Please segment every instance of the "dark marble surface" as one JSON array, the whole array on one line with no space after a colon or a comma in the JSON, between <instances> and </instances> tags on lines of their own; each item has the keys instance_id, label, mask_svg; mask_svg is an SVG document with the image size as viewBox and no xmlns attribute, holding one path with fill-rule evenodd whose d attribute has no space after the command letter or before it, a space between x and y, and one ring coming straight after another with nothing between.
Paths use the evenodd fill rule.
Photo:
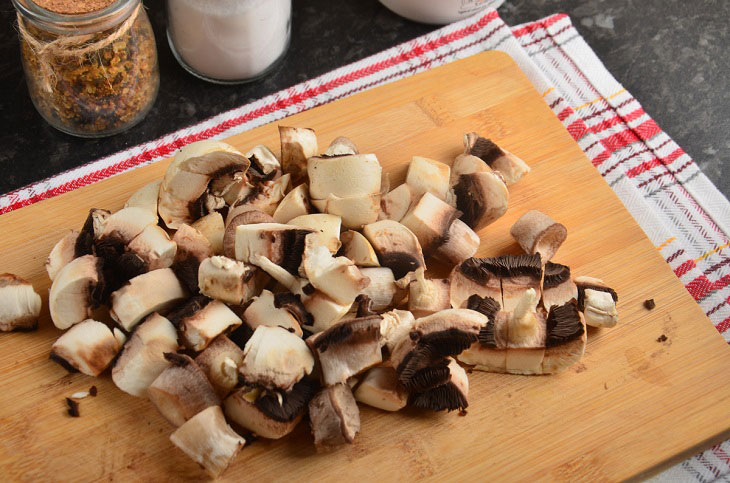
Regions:
<instances>
[{"instance_id":1,"label":"dark marble surface","mask_svg":"<svg viewBox=\"0 0 730 483\"><path fill-rule=\"evenodd\" d=\"M211 85L186 73L173 58L165 37L165 14L163 0L146 0L146 5L157 36L162 87L154 108L143 122L125 133L109 138L91 140L74 138L59 132L44 122L34 109L28 96L19 56L17 35L14 26L15 13L9 1L0 6L0 164L0 194L151 139L367 56L430 31L436 27L413 23L394 15L375 0L294 0L292 45L283 62L265 79L254 83L235 86ZM558 12L569 13L579 31L614 75L643 105L645 109L702 167L704 171L727 197L730 193L730 177L725 177L730 146L730 97L727 80L730 75L730 62L727 50L730 45L730 2L726 0L688 2L680 0L508 0L499 10L506 23L513 25Z\"/></svg>"}]
</instances>

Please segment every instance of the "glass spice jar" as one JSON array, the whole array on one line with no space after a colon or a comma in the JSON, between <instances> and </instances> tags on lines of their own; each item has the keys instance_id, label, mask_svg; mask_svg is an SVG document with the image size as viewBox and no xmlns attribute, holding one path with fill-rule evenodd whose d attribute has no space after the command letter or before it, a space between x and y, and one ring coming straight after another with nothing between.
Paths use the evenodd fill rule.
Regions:
<instances>
[{"instance_id":1,"label":"glass spice jar","mask_svg":"<svg viewBox=\"0 0 730 483\"><path fill-rule=\"evenodd\" d=\"M41 116L54 127L69 134L82 137L104 137L124 131L142 120L154 104L159 86L159 74L155 39L149 20L140 0L12 0L18 14L21 55L30 97Z\"/></svg>"}]
</instances>

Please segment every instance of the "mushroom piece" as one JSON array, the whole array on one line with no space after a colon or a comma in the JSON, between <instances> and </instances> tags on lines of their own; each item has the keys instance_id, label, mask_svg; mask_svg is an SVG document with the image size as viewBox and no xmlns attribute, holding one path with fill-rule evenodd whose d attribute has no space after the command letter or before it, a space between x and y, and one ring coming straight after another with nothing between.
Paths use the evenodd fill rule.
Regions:
<instances>
[{"instance_id":1,"label":"mushroom piece","mask_svg":"<svg viewBox=\"0 0 730 483\"><path fill-rule=\"evenodd\" d=\"M86 319L92 315L92 310L100 304L104 287L102 272L103 260L92 255L85 255L75 259L62 268L54 280L49 293L49 308L52 321L57 328L64 330Z\"/></svg>"},{"instance_id":2,"label":"mushroom piece","mask_svg":"<svg viewBox=\"0 0 730 483\"><path fill-rule=\"evenodd\" d=\"M515 310L520 300L523 300L523 296L526 290L532 289L537 293L537 298L530 298L533 302L532 310L535 310L540 299L541 285L543 274L540 254L535 255L505 256L488 259L489 263L495 264L495 268L498 272L501 279L502 295L502 310L509 312Z\"/></svg>"},{"instance_id":3,"label":"mushroom piece","mask_svg":"<svg viewBox=\"0 0 730 483\"><path fill-rule=\"evenodd\" d=\"M273 221L284 224L297 217L311 213L311 206L307 184L303 183L293 189L281 200L273 214Z\"/></svg>"},{"instance_id":4,"label":"mushroom piece","mask_svg":"<svg viewBox=\"0 0 730 483\"><path fill-rule=\"evenodd\" d=\"M256 264L259 257L263 256L275 264L281 266L293 275L297 275L302 261L302 254L304 250L304 241L306 236L314 230L294 226L274 223L258 223L254 224L239 225L236 227L235 244L235 258L244 262Z\"/></svg>"},{"instance_id":5,"label":"mushroom piece","mask_svg":"<svg viewBox=\"0 0 730 483\"><path fill-rule=\"evenodd\" d=\"M102 373L110 364L121 348L119 343L111 331L105 324L91 319L87 319L75 325L56 340L51 348L50 359L58 363L71 372L79 371L84 374L95 377Z\"/></svg>"},{"instance_id":6,"label":"mushroom piece","mask_svg":"<svg viewBox=\"0 0 730 483\"><path fill-rule=\"evenodd\" d=\"M445 236L445 240L436 250L433 254L434 258L443 261L452 265L456 265L475 255L480 245L480 236L461 220L455 219L451 224Z\"/></svg>"},{"instance_id":7,"label":"mushroom piece","mask_svg":"<svg viewBox=\"0 0 730 483\"><path fill-rule=\"evenodd\" d=\"M510 229L510 234L520 245L527 253L533 255L539 253L543 263L548 262L554 255L565 240L567 236L567 230L565 226L556 222L547 215L537 210L532 210L527 212L518 219Z\"/></svg>"},{"instance_id":8,"label":"mushroom piece","mask_svg":"<svg viewBox=\"0 0 730 483\"><path fill-rule=\"evenodd\" d=\"M169 320L154 312L144 320L132 334L128 342L123 348L111 371L112 379L116 386L125 392L134 396L143 397L147 395L147 389L160 374L170 366L170 362L164 357L164 353L172 353L178 350L177 333L175 328Z\"/></svg>"},{"instance_id":9,"label":"mushroom piece","mask_svg":"<svg viewBox=\"0 0 730 483\"><path fill-rule=\"evenodd\" d=\"M128 207L120 210L107 217L104 222L101 234L98 237L98 241L102 242L107 239L120 242L125 246L141 233L148 226L157 224L157 214L143 208L135 207Z\"/></svg>"},{"instance_id":10,"label":"mushroom piece","mask_svg":"<svg viewBox=\"0 0 730 483\"><path fill-rule=\"evenodd\" d=\"M173 444L179 448L194 461L204 468L212 478L216 478L222 474L244 446L246 441L240 436L227 424L220 406L210 406L197 414L184 423L171 434L170 439Z\"/></svg>"},{"instance_id":11,"label":"mushroom piece","mask_svg":"<svg viewBox=\"0 0 730 483\"><path fill-rule=\"evenodd\" d=\"M94 252L94 246L95 240L101 236L104 226L105 221L112 214L108 210L92 208L89 213L80 231L76 241L74 249L75 253L75 257L91 254Z\"/></svg>"},{"instance_id":12,"label":"mushroom piece","mask_svg":"<svg viewBox=\"0 0 730 483\"><path fill-rule=\"evenodd\" d=\"M426 192L402 219L400 223L407 227L417 238L426 256L436 251L447 240L450 226L461 215L457 210L430 192Z\"/></svg>"},{"instance_id":13,"label":"mushroom piece","mask_svg":"<svg viewBox=\"0 0 730 483\"><path fill-rule=\"evenodd\" d=\"M172 307L188 296L186 291L171 269L166 268L151 271L133 278L124 286L111 294L111 305L110 316L123 328L128 331L135 327L143 318L154 312L160 312Z\"/></svg>"},{"instance_id":14,"label":"mushroom piece","mask_svg":"<svg viewBox=\"0 0 730 483\"><path fill-rule=\"evenodd\" d=\"M312 202L316 204L315 200L327 200L331 197L343 199L379 194L381 190L381 183L382 169L378 160L374 154L357 154L332 157L311 157L307 163L307 170L310 180L309 191Z\"/></svg>"},{"instance_id":15,"label":"mushroom piece","mask_svg":"<svg viewBox=\"0 0 730 483\"><path fill-rule=\"evenodd\" d=\"M542 374L550 374L559 372L579 361L584 354L586 343L586 333L585 322L573 300L562 305L551 306L546 321L546 338L545 343L546 347L542 364Z\"/></svg>"},{"instance_id":16,"label":"mushroom piece","mask_svg":"<svg viewBox=\"0 0 730 483\"><path fill-rule=\"evenodd\" d=\"M149 398L163 416L174 426L179 427L201 411L211 406L219 406L221 402L205 374L188 355L174 353L165 353L164 357L172 364L164 370L160 374L148 388L147 393Z\"/></svg>"},{"instance_id":17,"label":"mushroom piece","mask_svg":"<svg viewBox=\"0 0 730 483\"><path fill-rule=\"evenodd\" d=\"M274 223L274 219L269 215L261 211L255 209L251 207L247 207L248 209L240 212L234 216L230 216L235 210L230 210L227 218L223 240L223 252L226 257L231 258L235 258L235 236L237 226L242 225L262 223Z\"/></svg>"},{"instance_id":18,"label":"mushroom piece","mask_svg":"<svg viewBox=\"0 0 730 483\"><path fill-rule=\"evenodd\" d=\"M219 212L212 212L193 222L190 226L195 229L207 239L214 255L219 255L223 253L223 238L225 230L223 218Z\"/></svg>"},{"instance_id":19,"label":"mushroom piece","mask_svg":"<svg viewBox=\"0 0 730 483\"><path fill-rule=\"evenodd\" d=\"M475 342L482 327L487 326L488 318L481 313L467 309L447 309L422 318L416 319L407 337L402 337L400 341L395 342L395 347L391 355L391 365L396 368L400 382L408 388L418 375L421 370L435 365L447 357L457 356Z\"/></svg>"},{"instance_id":20,"label":"mushroom piece","mask_svg":"<svg viewBox=\"0 0 730 483\"><path fill-rule=\"evenodd\" d=\"M201 232L189 225L182 223L171 240L177 244L177 251L171 268L180 280L191 293L197 293L199 289L198 284L198 278L199 266L202 261L214 255L212 248L208 240Z\"/></svg>"},{"instance_id":21,"label":"mushroom piece","mask_svg":"<svg viewBox=\"0 0 730 483\"><path fill-rule=\"evenodd\" d=\"M489 261L493 259L483 258L469 258L453 268L449 278L450 282L450 292L451 306L454 308L466 308L469 298L473 295L477 295L481 297L489 297L495 300L501 308L502 302L501 280L495 264Z\"/></svg>"},{"instance_id":22,"label":"mushroom piece","mask_svg":"<svg viewBox=\"0 0 730 483\"><path fill-rule=\"evenodd\" d=\"M350 260L344 257L333 257L325 246L314 246L305 250L302 263L305 274L312 286L319 290L340 304L351 304L355 299L370 282Z\"/></svg>"},{"instance_id":23,"label":"mushroom piece","mask_svg":"<svg viewBox=\"0 0 730 483\"><path fill-rule=\"evenodd\" d=\"M409 290L408 309L415 317L423 317L439 311L451 308L450 299L450 283L449 279L426 279L423 275L422 270L418 270L416 274L420 274L416 279L411 281L408 286Z\"/></svg>"},{"instance_id":24,"label":"mushroom piece","mask_svg":"<svg viewBox=\"0 0 730 483\"><path fill-rule=\"evenodd\" d=\"M381 366L377 366L372 368L364 375L363 379L356 387L354 394L355 400L373 407L387 411L397 411L406 406L408 399L408 393L398 382L397 374L393 368Z\"/></svg>"},{"instance_id":25,"label":"mushroom piece","mask_svg":"<svg viewBox=\"0 0 730 483\"><path fill-rule=\"evenodd\" d=\"M309 402L309 415L315 446L319 452L336 448L341 445L353 442L356 435L360 429L360 423L359 410L355 399L349 386L345 382L324 388Z\"/></svg>"},{"instance_id":26,"label":"mushroom piece","mask_svg":"<svg viewBox=\"0 0 730 483\"><path fill-rule=\"evenodd\" d=\"M312 335L306 341L316 354L318 358L324 384L329 385L346 382L348 378L360 373L382 362L382 354L380 348L380 329L381 317L377 315L342 321L319 333Z\"/></svg>"},{"instance_id":27,"label":"mushroom piece","mask_svg":"<svg viewBox=\"0 0 730 483\"><path fill-rule=\"evenodd\" d=\"M305 177L307 173L307 159L316 155L318 151L318 147L316 135L314 130L309 128L301 128L282 126L278 126L281 144L281 154L282 166L284 171L291 174L295 180L299 180Z\"/></svg>"},{"instance_id":28,"label":"mushroom piece","mask_svg":"<svg viewBox=\"0 0 730 483\"><path fill-rule=\"evenodd\" d=\"M571 278L570 268L564 265L551 262L546 262L544 269L544 274L542 288L542 304L547 311L554 305L562 305L573 299L578 299L578 291L577 287Z\"/></svg>"},{"instance_id":29,"label":"mushroom piece","mask_svg":"<svg viewBox=\"0 0 730 483\"><path fill-rule=\"evenodd\" d=\"M342 246L339 255L343 256L351 260L357 267L379 267L378 258L372 246L362 234L356 231L349 230L344 232L340 235L340 239Z\"/></svg>"},{"instance_id":30,"label":"mushroom piece","mask_svg":"<svg viewBox=\"0 0 730 483\"><path fill-rule=\"evenodd\" d=\"M53 281L62 268L72 261L76 256L76 242L80 233L74 229L68 232L55 244L48 257L45 266L46 270L51 281Z\"/></svg>"},{"instance_id":31,"label":"mushroom piece","mask_svg":"<svg viewBox=\"0 0 730 483\"><path fill-rule=\"evenodd\" d=\"M191 313L187 313L174 321L179 328L183 344L187 347L197 352L204 350L216 337L225 332L241 325L242 321L232 310L221 301L208 299L201 303L195 302L195 307L201 307Z\"/></svg>"},{"instance_id":32,"label":"mushroom piece","mask_svg":"<svg viewBox=\"0 0 730 483\"><path fill-rule=\"evenodd\" d=\"M299 313L309 315L304 307L296 296L290 293L280 293L275 295L268 290L263 290L261 294L253 299L243 313L243 319L250 328L254 330L259 326L280 327L285 329L301 337L303 333L298 318L291 312L282 306L282 300L286 298L291 305L299 304L300 308Z\"/></svg>"},{"instance_id":33,"label":"mushroom piece","mask_svg":"<svg viewBox=\"0 0 730 483\"><path fill-rule=\"evenodd\" d=\"M315 291L304 297L303 304L306 310L312 317L312 326L306 328L315 333L322 332L339 322L350 310L352 303L340 304L320 291L316 290L309 285Z\"/></svg>"},{"instance_id":34,"label":"mushroom piece","mask_svg":"<svg viewBox=\"0 0 730 483\"><path fill-rule=\"evenodd\" d=\"M126 246L128 252L137 256L144 268L143 271L149 271L172 266L177 250L177 243L171 240L166 231L157 225L149 225Z\"/></svg>"},{"instance_id":35,"label":"mushroom piece","mask_svg":"<svg viewBox=\"0 0 730 483\"><path fill-rule=\"evenodd\" d=\"M460 176L464 174L469 174L483 172L493 172L492 168L478 157L470 154L460 154L455 159L451 167L450 184L452 186L456 184Z\"/></svg>"},{"instance_id":36,"label":"mushroom piece","mask_svg":"<svg viewBox=\"0 0 730 483\"><path fill-rule=\"evenodd\" d=\"M339 216L342 220L342 224L345 228L352 229L359 229L364 225L375 222L378 218L380 207L381 194L379 192L372 194L341 198L331 194L327 199L321 200L312 199L312 204L321 212Z\"/></svg>"},{"instance_id":37,"label":"mushroom piece","mask_svg":"<svg viewBox=\"0 0 730 483\"><path fill-rule=\"evenodd\" d=\"M123 208L136 207L145 209L157 216L158 212L158 202L159 192L162 180L157 180L143 186L133 193L125 204Z\"/></svg>"},{"instance_id":38,"label":"mushroom piece","mask_svg":"<svg viewBox=\"0 0 730 483\"><path fill-rule=\"evenodd\" d=\"M256 328L252 336L247 342L244 348L244 359L238 370L248 385L258 385L271 390L289 391L292 387L306 375L311 374L314 367L314 358L306 343L298 336L281 327L272 327L261 325Z\"/></svg>"},{"instance_id":39,"label":"mushroom piece","mask_svg":"<svg viewBox=\"0 0 730 483\"><path fill-rule=\"evenodd\" d=\"M494 172L478 172L474 173L461 175L452 186L456 207L462 214L460 219L474 230L478 230L490 224L502 216L507 211L509 195L506 185L499 174Z\"/></svg>"},{"instance_id":40,"label":"mushroom piece","mask_svg":"<svg viewBox=\"0 0 730 483\"><path fill-rule=\"evenodd\" d=\"M247 302L259 292L264 283L265 274L254 266L246 263L221 256L215 256L204 259L200 264L198 271L198 286L201 294L234 305L241 305Z\"/></svg>"},{"instance_id":41,"label":"mushroom piece","mask_svg":"<svg viewBox=\"0 0 730 483\"><path fill-rule=\"evenodd\" d=\"M195 358L195 362L206 375L214 388L219 397L224 398L234 389L238 382L238 368L242 363L244 355L242 350L225 335L220 335L203 351Z\"/></svg>"},{"instance_id":42,"label":"mushroom piece","mask_svg":"<svg viewBox=\"0 0 730 483\"><path fill-rule=\"evenodd\" d=\"M248 185L240 192L239 196L232 205L228 215L229 219L243 211L247 211L252 208L263 212L269 215L273 215L278 205L285 196L291 180L291 175L287 173L277 178L271 179L265 177L259 180L252 179L253 185ZM270 175L276 174L272 172Z\"/></svg>"},{"instance_id":43,"label":"mushroom piece","mask_svg":"<svg viewBox=\"0 0 730 483\"><path fill-rule=\"evenodd\" d=\"M511 153L499 147L492 141L486 138L481 137L476 133L471 133L465 134L464 140L465 150L465 154L473 155L478 157L496 171L500 172L508 185L515 183L525 175L530 172L530 168L523 160Z\"/></svg>"},{"instance_id":44,"label":"mushroom piece","mask_svg":"<svg viewBox=\"0 0 730 483\"><path fill-rule=\"evenodd\" d=\"M391 268L396 279L400 279L408 273L422 267L426 267L421 246L416 236L406 227L400 223L390 220L382 220L363 227L363 233L373 247L378 257L381 266Z\"/></svg>"},{"instance_id":45,"label":"mushroom piece","mask_svg":"<svg viewBox=\"0 0 730 483\"><path fill-rule=\"evenodd\" d=\"M37 329L38 319L41 309L41 298L35 291L31 283L24 279L9 273L0 275L0 332L17 330L20 331L28 331Z\"/></svg>"},{"instance_id":46,"label":"mushroom piece","mask_svg":"<svg viewBox=\"0 0 730 483\"><path fill-rule=\"evenodd\" d=\"M370 279L370 284L361 291L360 294L368 296L372 303L372 311L380 312L398 304L406 294L405 290L401 290L396 284L395 278L392 269L385 267L364 267L360 269L362 275Z\"/></svg>"},{"instance_id":47,"label":"mushroom piece","mask_svg":"<svg viewBox=\"0 0 730 483\"><path fill-rule=\"evenodd\" d=\"M245 173L250 165L249 160L233 147L225 143L211 140L207 140L190 144L179 151L166 170L160 189L158 201L158 211L166 226L172 229L178 229L181 224L185 223L189 224L206 213L207 207L201 205L205 205L206 192L210 181L220 176L237 172Z\"/></svg>"},{"instance_id":48,"label":"mushroom piece","mask_svg":"<svg viewBox=\"0 0 730 483\"><path fill-rule=\"evenodd\" d=\"M447 358L448 363L445 367L446 376L445 381L440 384L420 392L412 394L409 399L409 405L421 409L427 409L437 411L448 410L446 411L458 410L462 411L468 407L467 396L468 398L468 378L465 370L452 358Z\"/></svg>"},{"instance_id":49,"label":"mushroom piece","mask_svg":"<svg viewBox=\"0 0 730 483\"><path fill-rule=\"evenodd\" d=\"M618 300L618 296L615 291L604 284L602 280L591 277L582 276L575 279L578 291L578 308L584 315L586 324L595 327L603 327L610 328L615 326L618 321L618 315L616 304Z\"/></svg>"},{"instance_id":50,"label":"mushroom piece","mask_svg":"<svg viewBox=\"0 0 730 483\"><path fill-rule=\"evenodd\" d=\"M251 169L256 172L257 175L262 177L269 176L273 172L280 172L282 167L280 161L272 151L270 148L265 145L258 145L244 154L251 162Z\"/></svg>"},{"instance_id":51,"label":"mushroom piece","mask_svg":"<svg viewBox=\"0 0 730 483\"><path fill-rule=\"evenodd\" d=\"M299 216L290 220L287 224L313 230L319 240L319 244L327 248L333 254L337 253L341 245L340 239L341 221L341 217L331 214L320 213L318 214L310 214Z\"/></svg>"},{"instance_id":52,"label":"mushroom piece","mask_svg":"<svg viewBox=\"0 0 730 483\"><path fill-rule=\"evenodd\" d=\"M380 202L380 212L378 216L378 221L383 220L391 220L400 222L410 208L414 197L410 186L404 183L382 196Z\"/></svg>"},{"instance_id":53,"label":"mushroom piece","mask_svg":"<svg viewBox=\"0 0 730 483\"><path fill-rule=\"evenodd\" d=\"M402 310L394 310L380 314L382 319L380 326L381 344L383 357L387 359L384 363L384 366L393 367L391 356L397 347L404 341L410 337L411 329L415 324L416 320L411 312Z\"/></svg>"},{"instance_id":54,"label":"mushroom piece","mask_svg":"<svg viewBox=\"0 0 730 483\"><path fill-rule=\"evenodd\" d=\"M343 136L339 136L332 141L323 155L332 157L337 156L355 154L360 154L356 146L353 141L348 138Z\"/></svg>"},{"instance_id":55,"label":"mushroom piece","mask_svg":"<svg viewBox=\"0 0 730 483\"><path fill-rule=\"evenodd\" d=\"M411 163L409 165L405 182L411 189L413 199L418 200L426 193L430 193L440 200L446 200L447 193L449 189L450 173L450 169L449 165L427 158L419 156L413 156Z\"/></svg>"}]
</instances>

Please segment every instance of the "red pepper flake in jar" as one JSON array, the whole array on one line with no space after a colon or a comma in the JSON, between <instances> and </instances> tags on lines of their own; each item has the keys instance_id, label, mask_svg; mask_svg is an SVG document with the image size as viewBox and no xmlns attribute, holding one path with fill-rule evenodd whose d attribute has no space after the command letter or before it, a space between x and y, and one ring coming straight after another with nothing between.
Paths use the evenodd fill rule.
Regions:
<instances>
[{"instance_id":1,"label":"red pepper flake in jar","mask_svg":"<svg viewBox=\"0 0 730 483\"><path fill-rule=\"evenodd\" d=\"M159 80L156 48L153 31L140 0L115 1L107 0L13 0L18 16L21 52L29 93L39 113L54 127L69 134L85 137L101 137L117 133L127 129L143 119L152 106L157 95Z\"/></svg>"}]
</instances>

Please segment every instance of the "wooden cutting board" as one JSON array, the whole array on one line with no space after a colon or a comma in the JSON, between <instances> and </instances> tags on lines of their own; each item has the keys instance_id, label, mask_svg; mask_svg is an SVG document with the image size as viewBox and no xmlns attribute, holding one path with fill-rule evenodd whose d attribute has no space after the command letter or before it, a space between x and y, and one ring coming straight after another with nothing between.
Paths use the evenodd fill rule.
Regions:
<instances>
[{"instance_id":1,"label":"wooden cutting board","mask_svg":"<svg viewBox=\"0 0 730 483\"><path fill-rule=\"evenodd\" d=\"M591 330L584 360L563 374L537 377L471 373L468 415L462 417L454 413L434 414L407 410L393 414L361 407L362 429L354 444L329 454L316 455L306 423L282 441L259 441L244 450L223 477L229 480L412 480L418 478L461 480L507 479L614 480L648 474L694 453L730 435L730 349L515 63L504 53L489 52L454 63L293 116L283 123L316 129L322 149L337 135L349 136L363 152L375 152L394 186L402 181L411 155L419 154L450 163L462 149L462 134L473 130L487 135L525 160L534 170L510 190L510 208L503 218L481 231L480 257L520 252L508 234L511 224L528 209L539 208L567 226L569 237L554 259L572 267L574 275L599 276L619 292L620 324L611 330ZM38 332L0 334L0 472L6 480L202 479L205 474L167 439L173 429L147 400L134 398L118 390L107 375L97 379L69 373L47 359L51 344L61 333L52 326L45 305ZM80 228L90 207L119 209L134 189L162 176L168 162L159 162L0 217L0 269L29 278L46 302L49 283L43 266L49 250L68 228ZM275 123L228 139L243 151L261 142L279 150ZM99 396L80 401L80 419L66 416L64 397L96 385ZM658 304L650 313L641 304L650 297Z\"/></svg>"}]
</instances>

